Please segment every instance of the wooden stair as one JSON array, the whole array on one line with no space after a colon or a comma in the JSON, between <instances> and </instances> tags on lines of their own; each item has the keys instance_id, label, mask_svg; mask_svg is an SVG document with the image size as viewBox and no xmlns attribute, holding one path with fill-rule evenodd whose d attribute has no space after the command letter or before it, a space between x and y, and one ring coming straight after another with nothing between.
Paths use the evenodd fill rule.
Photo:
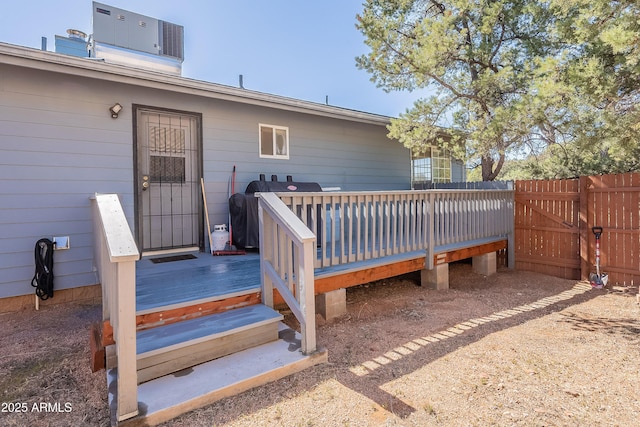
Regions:
<instances>
[{"instance_id":1,"label":"wooden stair","mask_svg":"<svg viewBox=\"0 0 640 427\"><path fill-rule=\"evenodd\" d=\"M273 341L278 340L278 323L284 318L281 314L263 305L259 304L169 324L137 332L137 356L138 384L169 374L224 356Z\"/></svg>"},{"instance_id":2,"label":"wooden stair","mask_svg":"<svg viewBox=\"0 0 640 427\"><path fill-rule=\"evenodd\" d=\"M147 426L162 423L189 411L300 371L314 365L327 362L327 352L323 349L307 356L300 351L300 335L282 323L283 317L280 313L260 303L259 289L248 288L243 291L167 306L163 306L138 312L136 336L138 399L146 407L138 416L118 423L113 412L111 425ZM106 359L110 406L114 408L114 395L117 367L110 324L106 322L102 329L108 334L100 340L107 346Z\"/></svg>"},{"instance_id":3,"label":"wooden stair","mask_svg":"<svg viewBox=\"0 0 640 427\"><path fill-rule=\"evenodd\" d=\"M320 349L312 354L304 355L300 350L301 335L282 323L278 323L278 339L200 364L184 370L147 381L138 385L138 398L142 409L137 417L116 423L114 407L117 373L117 369L107 370L107 379L109 391L109 404L112 409L111 425L122 427L158 425L190 411L293 374L320 363L326 363L328 359L326 349Z\"/></svg>"},{"instance_id":4,"label":"wooden stair","mask_svg":"<svg viewBox=\"0 0 640 427\"><path fill-rule=\"evenodd\" d=\"M211 258L198 255L198 259L182 261L178 264L165 264L153 265L147 260L140 260L136 283L136 351L138 416L116 423L117 360L111 324L107 320L92 331L92 349L105 348L106 356L99 357L94 351L94 364L101 359L106 366L110 406L112 410L112 425L146 426L159 424L192 410L292 374L314 365L327 362L327 352L323 348L311 354L302 354L300 334L282 323L283 315L262 304L259 273L259 257L250 255L211 263Z\"/></svg>"}]
</instances>

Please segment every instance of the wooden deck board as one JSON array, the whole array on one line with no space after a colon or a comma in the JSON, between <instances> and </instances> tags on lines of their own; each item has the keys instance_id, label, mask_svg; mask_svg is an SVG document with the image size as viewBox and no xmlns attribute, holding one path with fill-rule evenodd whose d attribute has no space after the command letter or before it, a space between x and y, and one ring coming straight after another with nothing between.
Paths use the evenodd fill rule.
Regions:
<instances>
[{"instance_id":1,"label":"wooden deck board","mask_svg":"<svg viewBox=\"0 0 640 427\"><path fill-rule=\"evenodd\" d=\"M140 331L137 335L137 354L140 356L160 349L164 349L181 344L188 341L194 341L227 333L254 325L261 322L273 322L281 320L282 316L278 313L262 305L255 305L239 309L193 319L156 328Z\"/></svg>"},{"instance_id":2,"label":"wooden deck board","mask_svg":"<svg viewBox=\"0 0 640 427\"><path fill-rule=\"evenodd\" d=\"M316 278L326 278L339 275L383 266L412 260L420 258L424 258L426 254L424 250L419 250L387 256L328 267L315 269L315 274ZM495 236L497 237L477 239L434 247L434 258L443 259L449 259L451 263L453 260L465 259L450 255L457 252L463 253L465 249L476 248L484 248L486 245L498 242L503 242L497 250L502 249L504 244L506 244L506 236ZM465 258L477 255L472 251L468 251L471 255L466 256ZM442 258L437 256L441 254L448 254ZM489 247L487 250L491 251Z\"/></svg>"},{"instance_id":3,"label":"wooden deck board","mask_svg":"<svg viewBox=\"0 0 640 427\"><path fill-rule=\"evenodd\" d=\"M421 250L372 259L321 269L316 269L315 280L315 293L317 294L367 283L412 272L421 270L425 268L425 251ZM495 251L506 248L507 242L506 237L496 237L443 245L435 248L434 265L452 262Z\"/></svg>"},{"instance_id":4,"label":"wooden deck board","mask_svg":"<svg viewBox=\"0 0 640 427\"><path fill-rule=\"evenodd\" d=\"M260 286L260 266L258 253L248 253L242 256L224 257L214 257L205 253L199 253L196 260L187 260L154 265L147 258L137 262L137 312L148 316L151 323L162 323L171 316L158 316L153 313L161 307L165 310L179 310L184 306L198 306L203 301L208 301L255 292ZM316 294L390 277L425 268L425 250L419 250L410 252L363 260L315 270L316 284ZM490 238L477 239L435 247L434 264L454 261L502 249L506 246L506 236L497 236Z\"/></svg>"},{"instance_id":5,"label":"wooden deck board","mask_svg":"<svg viewBox=\"0 0 640 427\"><path fill-rule=\"evenodd\" d=\"M136 266L136 309L138 313L146 313L160 307L166 307L177 308L180 304L199 301L205 299L209 300L247 293L260 287L259 264L259 253L250 253L242 256L224 257L214 257L206 253L196 253L197 259L172 262L160 264L154 264L148 259L139 260Z\"/></svg>"},{"instance_id":6,"label":"wooden deck board","mask_svg":"<svg viewBox=\"0 0 640 427\"><path fill-rule=\"evenodd\" d=\"M392 255L379 258L353 262L348 264L342 264L330 267L318 268L315 271L315 275L316 279L321 278L327 278L333 276L360 271L382 266L419 258L424 258L426 255L424 250L421 250Z\"/></svg>"},{"instance_id":7,"label":"wooden deck board","mask_svg":"<svg viewBox=\"0 0 640 427\"><path fill-rule=\"evenodd\" d=\"M501 242L507 242L507 236L494 236L492 237L469 240L463 242L459 242L450 244L435 246L434 253L437 254L452 252L457 251L468 248L477 247L483 246L490 243Z\"/></svg>"}]
</instances>

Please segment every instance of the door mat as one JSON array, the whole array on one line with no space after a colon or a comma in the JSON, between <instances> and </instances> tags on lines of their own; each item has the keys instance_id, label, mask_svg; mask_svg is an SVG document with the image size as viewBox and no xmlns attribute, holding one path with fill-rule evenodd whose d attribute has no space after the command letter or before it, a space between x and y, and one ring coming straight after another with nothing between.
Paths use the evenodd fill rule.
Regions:
<instances>
[{"instance_id":1,"label":"door mat","mask_svg":"<svg viewBox=\"0 0 640 427\"><path fill-rule=\"evenodd\" d=\"M149 260L154 264L161 263L171 262L191 259L197 259L197 257L191 254L186 254L182 255L168 256L167 257L153 258Z\"/></svg>"}]
</instances>

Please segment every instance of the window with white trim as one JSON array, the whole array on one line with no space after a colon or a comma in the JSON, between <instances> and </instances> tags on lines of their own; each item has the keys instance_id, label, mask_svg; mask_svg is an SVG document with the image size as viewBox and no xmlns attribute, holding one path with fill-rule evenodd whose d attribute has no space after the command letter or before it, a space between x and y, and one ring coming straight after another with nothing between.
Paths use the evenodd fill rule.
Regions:
<instances>
[{"instance_id":1,"label":"window with white trim","mask_svg":"<svg viewBox=\"0 0 640 427\"><path fill-rule=\"evenodd\" d=\"M289 132L288 127L277 126L264 124L259 124L259 153L261 158L266 158L289 159Z\"/></svg>"},{"instance_id":2,"label":"window with white trim","mask_svg":"<svg viewBox=\"0 0 640 427\"><path fill-rule=\"evenodd\" d=\"M424 150L424 153L420 154L412 153L412 188L417 189L429 189L431 183L447 182L451 182L451 164L452 160L449 151L435 147L429 147Z\"/></svg>"},{"instance_id":3,"label":"window with white trim","mask_svg":"<svg viewBox=\"0 0 640 427\"><path fill-rule=\"evenodd\" d=\"M450 153L446 150L436 148L432 148L431 152L432 164L432 182L451 182L451 157Z\"/></svg>"}]
</instances>

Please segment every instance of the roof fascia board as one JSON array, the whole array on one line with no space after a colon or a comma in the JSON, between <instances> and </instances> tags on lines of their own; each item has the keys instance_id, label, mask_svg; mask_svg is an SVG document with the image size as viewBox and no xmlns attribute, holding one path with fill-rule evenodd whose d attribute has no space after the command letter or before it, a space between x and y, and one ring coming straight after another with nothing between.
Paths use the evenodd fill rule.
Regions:
<instances>
[{"instance_id":1,"label":"roof fascia board","mask_svg":"<svg viewBox=\"0 0 640 427\"><path fill-rule=\"evenodd\" d=\"M390 124L390 117L295 99L212 83L108 63L97 60L81 58L3 43L0 43L0 63L102 80L206 97L289 111L369 124L386 125Z\"/></svg>"}]
</instances>

